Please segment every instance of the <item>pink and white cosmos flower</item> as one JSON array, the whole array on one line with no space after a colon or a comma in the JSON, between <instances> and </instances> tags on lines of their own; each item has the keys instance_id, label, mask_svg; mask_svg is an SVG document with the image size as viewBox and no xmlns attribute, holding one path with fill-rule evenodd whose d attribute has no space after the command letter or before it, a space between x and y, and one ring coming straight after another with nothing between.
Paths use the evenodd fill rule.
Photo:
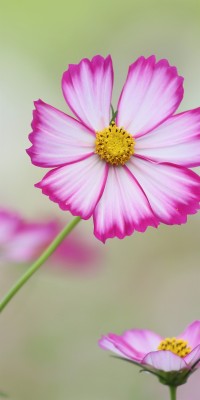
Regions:
<instances>
[{"instance_id":1,"label":"pink and white cosmos flower","mask_svg":"<svg viewBox=\"0 0 200 400\"><path fill-rule=\"evenodd\" d=\"M6 263L4 262L17 263L26 263L34 260L39 254L53 239L58 228L55 221L32 222L26 221L17 213L7 209L0 209L0 261Z\"/></svg>"},{"instance_id":2,"label":"pink and white cosmos flower","mask_svg":"<svg viewBox=\"0 0 200 400\"><path fill-rule=\"evenodd\" d=\"M61 209L68 210L74 215L87 219L93 216L94 222L94 235L103 242L108 238L117 237L121 239L135 231L144 232L148 226L158 227L160 223L172 225L185 223L188 215L196 213L199 208L200 194L200 177L188 168L200 165L200 108L174 115L183 97L183 78L179 76L175 67L170 66L167 60L163 59L157 62L154 55L148 58L141 57L129 67L128 75L118 101L116 121L110 114L111 101L113 85L113 69L111 57L104 58L98 55L91 60L84 59L77 65L70 65L67 71L63 73L62 86L63 94L68 105L77 118L73 118L40 100L35 102L35 109L33 113L32 132L29 137L32 145L27 151L34 165L46 168L52 168L36 186L53 201L59 204Z\"/></svg>"},{"instance_id":3,"label":"pink and white cosmos flower","mask_svg":"<svg viewBox=\"0 0 200 400\"><path fill-rule=\"evenodd\" d=\"M0 209L0 263L11 263L15 264L28 263L34 261L41 253L52 241L62 228L62 225L59 220L28 221L17 213L7 209ZM63 268L64 269L76 271L85 271L97 264L100 257L100 253L95 246L88 242L77 232L72 232L70 236L56 249L52 259L52 264Z\"/></svg>"},{"instance_id":4,"label":"pink and white cosmos flower","mask_svg":"<svg viewBox=\"0 0 200 400\"><path fill-rule=\"evenodd\" d=\"M126 331L121 335L117 335L112 333L102 337L99 342L100 347L105 350L109 350L120 357L131 361L150 372L153 371L160 377L167 382L169 379L176 380L177 385L184 383L185 378L189 376L196 368L200 367L200 321L193 321L181 334L176 337L170 338L164 338L154 332L147 330L134 329Z\"/></svg>"}]
</instances>

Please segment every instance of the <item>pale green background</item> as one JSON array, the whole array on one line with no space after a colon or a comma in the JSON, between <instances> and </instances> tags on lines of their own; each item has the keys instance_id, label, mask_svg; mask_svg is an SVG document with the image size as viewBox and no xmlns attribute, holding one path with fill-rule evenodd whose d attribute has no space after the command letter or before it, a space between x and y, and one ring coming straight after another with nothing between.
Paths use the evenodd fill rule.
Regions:
<instances>
[{"instance_id":1,"label":"pale green background","mask_svg":"<svg viewBox=\"0 0 200 400\"><path fill-rule=\"evenodd\" d=\"M187 225L180 227L161 226L158 230L149 229L145 234L136 234L122 241L116 240L109 241L105 246L98 244L104 253L104 261L98 271L88 276L80 278L65 274L48 273L46 269L38 273L5 310L1 317L0 336L0 389L6 391L12 400L101 400L168 399L167 389L163 387L151 376L139 374L137 368L113 359L98 348L97 341L101 334L111 331L119 333L131 327L149 328L163 335L176 335L191 321L200 317L199 295L200 268L199 237L200 215L190 217ZM0 97L1 107L1 145L0 149L1 203L20 210L25 216L34 217L49 213L56 213L65 220L69 217L32 186L43 176L44 171L32 166L24 150L28 145L27 137L32 116L33 100L39 98L61 109L67 110L60 88L60 79L68 64L79 62L82 57L91 57L96 54L112 54L115 72L114 106L125 78L129 64L141 55L156 54L158 58L167 58L185 78L185 95L181 110L197 107L199 103L200 83L200 55L199 48L200 26L200 1L144 1L60 1L13 1L0 1L1 9L0 33L1 51L0 73L1 83ZM186 386L180 389L178 400L199 400L200 376L197 372ZM23 270L6 265L1 271L1 294L5 291ZM92 241L92 222L82 222L82 229Z\"/></svg>"}]
</instances>

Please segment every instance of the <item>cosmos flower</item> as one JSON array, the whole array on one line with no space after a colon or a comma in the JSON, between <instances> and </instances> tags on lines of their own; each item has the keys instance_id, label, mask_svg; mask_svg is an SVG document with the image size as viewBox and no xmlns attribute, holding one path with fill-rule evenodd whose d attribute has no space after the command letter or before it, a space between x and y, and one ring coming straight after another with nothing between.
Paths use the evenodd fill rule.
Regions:
<instances>
[{"instance_id":1,"label":"cosmos flower","mask_svg":"<svg viewBox=\"0 0 200 400\"><path fill-rule=\"evenodd\" d=\"M15 212L1 208L0 213L0 258L1 262L22 263L30 262L34 260L39 254L50 242L54 237L57 230L57 225L55 221L41 222L28 222L23 219L20 215Z\"/></svg>"},{"instance_id":2,"label":"cosmos flower","mask_svg":"<svg viewBox=\"0 0 200 400\"><path fill-rule=\"evenodd\" d=\"M178 386L186 382L189 375L200 366L200 321L193 321L181 334L176 337L168 338L164 338L157 334L148 330L143 330L135 329L126 331L121 335L112 334L112 333L102 337L99 342L100 347L103 349L112 351L120 357L130 361L148 371L157 375L163 384Z\"/></svg>"},{"instance_id":3,"label":"cosmos flower","mask_svg":"<svg viewBox=\"0 0 200 400\"><path fill-rule=\"evenodd\" d=\"M62 224L57 219L37 222L27 221L23 219L20 215L12 211L4 209L0 209L0 263L12 263L17 264L33 262L52 241L62 228ZM88 242L77 232L72 232L70 236L63 242L55 252L52 259L52 264L63 268L77 270L85 270L97 263L100 256L100 253L95 246Z\"/></svg>"},{"instance_id":4,"label":"cosmos flower","mask_svg":"<svg viewBox=\"0 0 200 400\"><path fill-rule=\"evenodd\" d=\"M53 201L59 204L61 209L68 210L74 215L87 219L93 216L94 222L94 235L103 242L108 238L117 237L121 239L135 231L144 232L148 226L158 227L160 223L171 225L186 223L187 215L196 213L199 208L200 192L200 177L188 168L200 165L200 108L174 115L183 97L183 78L179 76L175 67L170 66L167 60L163 59L157 62L154 55L148 58L141 57L129 67L128 74L117 105L117 115L110 113L113 82L113 70L111 57L95 56L92 60L84 59L77 65L70 65L62 79L62 88L65 100L77 119L71 117L40 100L35 102L35 109L33 113L32 132L29 137L32 145L27 151L34 165L46 168L52 168L36 186Z\"/></svg>"}]
</instances>

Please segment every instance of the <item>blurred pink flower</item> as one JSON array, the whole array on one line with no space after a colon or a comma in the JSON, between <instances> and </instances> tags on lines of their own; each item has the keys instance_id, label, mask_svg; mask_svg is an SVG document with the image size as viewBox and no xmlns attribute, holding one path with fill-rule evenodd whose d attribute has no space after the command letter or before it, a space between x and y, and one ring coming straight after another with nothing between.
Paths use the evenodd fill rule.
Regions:
<instances>
[{"instance_id":1,"label":"blurred pink flower","mask_svg":"<svg viewBox=\"0 0 200 400\"><path fill-rule=\"evenodd\" d=\"M200 321L193 321L181 334L176 337L170 338L163 338L159 335L148 330L140 330L136 329L125 331L122 335L110 334L101 338L99 344L102 349L109 350L121 357L131 361L150 372L152 371L157 374L159 378L163 379L163 383L167 384L172 383L176 386L183 384L191 373L200 366Z\"/></svg>"},{"instance_id":2,"label":"blurred pink flower","mask_svg":"<svg viewBox=\"0 0 200 400\"><path fill-rule=\"evenodd\" d=\"M199 400L199 391L200 373L200 368L197 373L192 375L186 386L181 386L179 389L179 398L182 400Z\"/></svg>"},{"instance_id":3,"label":"blurred pink flower","mask_svg":"<svg viewBox=\"0 0 200 400\"><path fill-rule=\"evenodd\" d=\"M183 97L183 78L179 76L175 67L171 67L166 59L156 62L155 55L148 58L141 57L129 67L128 75L118 102L116 121L114 112L111 120L110 112L113 83L113 70L111 57L95 56L92 60L84 59L77 65L70 65L62 80L62 89L66 102L78 119L78 121L40 100L35 103L32 126L33 130L29 137L32 145L27 151L34 165L46 168L52 168L36 186L53 201L59 204L60 208L87 219L93 216L94 222L94 235L104 242L108 238L117 237L121 239L135 231L144 232L148 226L158 227L160 223L172 225L186 223L187 215L196 213L199 208L200 194L200 177L188 168L200 165L200 108L174 115Z\"/></svg>"},{"instance_id":4,"label":"blurred pink flower","mask_svg":"<svg viewBox=\"0 0 200 400\"><path fill-rule=\"evenodd\" d=\"M26 221L18 214L5 209L0 209L0 261L19 264L32 262L50 243L63 227L57 219L47 221L35 222ZM84 269L97 262L100 255L99 251L97 251L97 247L91 244L86 240L76 231L71 233L69 237L62 243L52 256L52 264L68 269Z\"/></svg>"}]
</instances>

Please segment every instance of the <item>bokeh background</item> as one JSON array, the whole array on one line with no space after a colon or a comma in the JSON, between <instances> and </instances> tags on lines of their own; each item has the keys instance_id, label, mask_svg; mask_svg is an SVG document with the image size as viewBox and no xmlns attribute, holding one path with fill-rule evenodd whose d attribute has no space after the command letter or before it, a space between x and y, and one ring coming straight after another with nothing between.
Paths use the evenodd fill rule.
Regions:
<instances>
[{"instance_id":1,"label":"bokeh background","mask_svg":"<svg viewBox=\"0 0 200 400\"><path fill-rule=\"evenodd\" d=\"M105 246L93 238L92 221L82 222L79 229L101 251L101 260L88 274L76 274L44 268L39 271L2 313L0 327L0 389L8 394L11 400L95 400L168 399L167 387L162 386L151 376L139 373L136 367L115 360L98 348L97 341L102 334L111 331L118 333L132 327L150 328L165 336L178 334L192 320L200 318L200 267L199 235L200 215L190 217L186 226L176 227L161 226L158 230L150 229L144 234L136 234L122 241L110 239ZM62 96L60 85L61 76L69 63L78 63L82 57L91 57L96 54L112 54L115 70L115 87L113 104L115 105L129 66L138 56L156 54L158 58L167 58L185 78L185 96L180 110L190 109L199 106L200 80L199 68L200 62L199 40L200 34L200 4L198 0L164 0L82 1L13 0L1 2L0 32L1 52L0 73L1 143L0 152L1 204L18 210L26 217L34 219L49 215L57 215L65 222L71 216L62 212L33 186L45 172L33 166L24 150L29 146L27 137L32 117L33 100L39 98L65 111L69 111ZM0 289L2 295L22 272L22 267L3 265L0 271ZM178 399L199 400L199 384L200 374L196 372L187 385L179 388Z\"/></svg>"}]
</instances>

